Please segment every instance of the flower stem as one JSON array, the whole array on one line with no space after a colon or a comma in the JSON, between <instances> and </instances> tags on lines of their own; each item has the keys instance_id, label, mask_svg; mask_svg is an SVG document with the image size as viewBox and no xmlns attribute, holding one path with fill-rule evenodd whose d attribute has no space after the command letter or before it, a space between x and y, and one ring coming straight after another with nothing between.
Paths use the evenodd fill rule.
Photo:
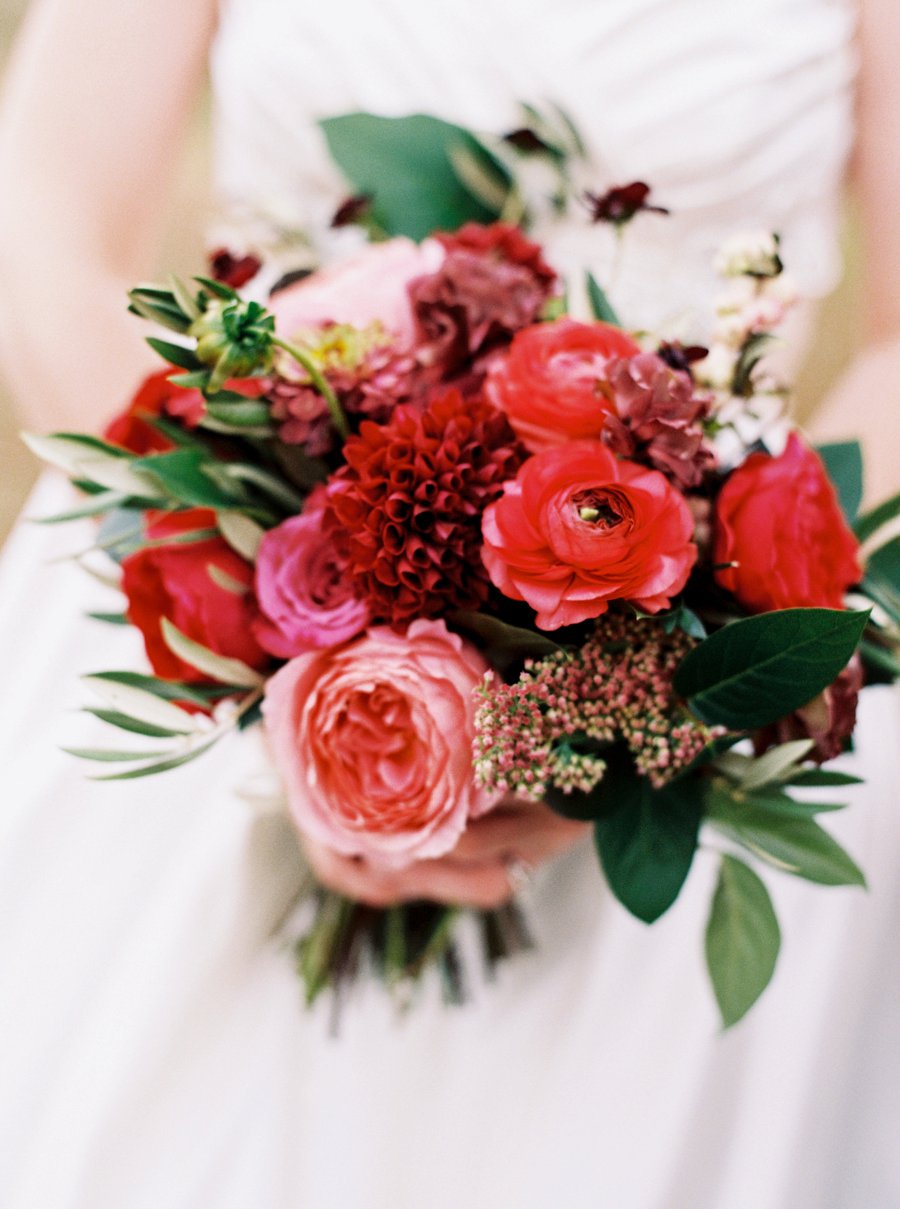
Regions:
<instances>
[{"instance_id":1,"label":"flower stem","mask_svg":"<svg viewBox=\"0 0 900 1209\"><path fill-rule=\"evenodd\" d=\"M291 356L307 373L313 385L326 401L334 426L343 438L350 436L350 429L343 411L335 393L311 357L301 349L280 337L274 336L273 343Z\"/></svg>"}]
</instances>

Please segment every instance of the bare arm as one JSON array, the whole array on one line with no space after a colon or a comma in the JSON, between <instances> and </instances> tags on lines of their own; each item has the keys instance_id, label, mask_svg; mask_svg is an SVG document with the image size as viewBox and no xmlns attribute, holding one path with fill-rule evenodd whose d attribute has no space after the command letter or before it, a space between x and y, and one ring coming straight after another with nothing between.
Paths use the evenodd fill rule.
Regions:
<instances>
[{"instance_id":1,"label":"bare arm","mask_svg":"<svg viewBox=\"0 0 900 1209\"><path fill-rule=\"evenodd\" d=\"M866 465L866 496L870 504L900 491L900 205L900 81L896 69L896 55L900 42L900 7L895 0L861 0L860 50L861 62L858 102L858 131L853 180L860 199L865 243L865 292L867 343L825 401L812 422L816 439L837 439L859 435L863 442Z\"/></svg>"},{"instance_id":2,"label":"bare arm","mask_svg":"<svg viewBox=\"0 0 900 1209\"><path fill-rule=\"evenodd\" d=\"M158 242L177 149L199 86L215 20L215 0L33 0L13 57L0 114L0 354L29 426L40 428L95 428L127 397L150 356L142 342L142 331L125 311L124 291L149 271Z\"/></svg>"}]
</instances>

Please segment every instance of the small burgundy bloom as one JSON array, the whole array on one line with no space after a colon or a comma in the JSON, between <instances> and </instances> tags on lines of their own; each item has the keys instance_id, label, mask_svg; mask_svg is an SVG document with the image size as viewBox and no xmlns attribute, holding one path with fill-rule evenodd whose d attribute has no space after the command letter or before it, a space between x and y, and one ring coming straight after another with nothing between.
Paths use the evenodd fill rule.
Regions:
<instances>
[{"instance_id":1,"label":"small burgundy bloom","mask_svg":"<svg viewBox=\"0 0 900 1209\"><path fill-rule=\"evenodd\" d=\"M584 196L591 213L591 221L596 222L608 222L618 227L628 223L639 211L650 212L667 215L670 211L663 207L649 204L650 187L644 182L638 181L624 186L613 187L601 195L587 191Z\"/></svg>"},{"instance_id":2,"label":"small burgundy bloom","mask_svg":"<svg viewBox=\"0 0 900 1209\"><path fill-rule=\"evenodd\" d=\"M691 367L695 362L705 359L708 355L709 351L706 347L698 345L684 346L679 341L661 343L657 350L657 355L672 369L691 372Z\"/></svg>"},{"instance_id":3,"label":"small burgundy bloom","mask_svg":"<svg viewBox=\"0 0 900 1209\"><path fill-rule=\"evenodd\" d=\"M618 455L649 465L665 474L682 489L697 486L705 473L714 463L714 454L705 442L701 421L707 413L710 401L707 396L697 393L689 372L671 369L661 357L651 353L641 353L613 362L606 371L615 411L605 417L602 438L605 444Z\"/></svg>"},{"instance_id":4,"label":"small burgundy bloom","mask_svg":"<svg viewBox=\"0 0 900 1209\"><path fill-rule=\"evenodd\" d=\"M470 222L455 233L436 236L445 251L445 259L437 270L410 283L409 294L419 331L420 355L430 363L441 363L448 372L457 371L492 348L507 343L515 332L537 320L554 287L556 275L543 260L540 247L526 239L517 228L503 222L485 226Z\"/></svg>"},{"instance_id":5,"label":"small burgundy bloom","mask_svg":"<svg viewBox=\"0 0 900 1209\"><path fill-rule=\"evenodd\" d=\"M330 225L333 229L356 224L365 219L370 211L373 200L373 195L367 193L363 193L351 197L342 202L334 213Z\"/></svg>"},{"instance_id":6,"label":"small burgundy bloom","mask_svg":"<svg viewBox=\"0 0 900 1209\"><path fill-rule=\"evenodd\" d=\"M211 276L216 280L235 289L239 289L253 278L259 271L261 267L261 260L253 255L236 256L226 248L219 248L211 253L209 257Z\"/></svg>"}]
</instances>

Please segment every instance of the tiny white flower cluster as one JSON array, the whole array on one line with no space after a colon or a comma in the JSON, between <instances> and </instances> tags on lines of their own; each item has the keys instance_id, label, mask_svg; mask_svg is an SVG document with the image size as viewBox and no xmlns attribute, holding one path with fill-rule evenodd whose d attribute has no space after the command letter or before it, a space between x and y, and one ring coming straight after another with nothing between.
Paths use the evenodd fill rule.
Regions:
<instances>
[{"instance_id":1,"label":"tiny white flower cluster","mask_svg":"<svg viewBox=\"0 0 900 1209\"><path fill-rule=\"evenodd\" d=\"M708 355L694 367L698 382L712 391L716 398L711 414L717 425L713 440L720 465L728 469L740 464L754 445L761 443L773 454L781 453L788 435L787 389L769 373L756 367L765 343L771 340L799 295L781 266L778 236L768 232L754 232L730 239L719 251L714 266L728 281L715 303L715 315Z\"/></svg>"}]
</instances>

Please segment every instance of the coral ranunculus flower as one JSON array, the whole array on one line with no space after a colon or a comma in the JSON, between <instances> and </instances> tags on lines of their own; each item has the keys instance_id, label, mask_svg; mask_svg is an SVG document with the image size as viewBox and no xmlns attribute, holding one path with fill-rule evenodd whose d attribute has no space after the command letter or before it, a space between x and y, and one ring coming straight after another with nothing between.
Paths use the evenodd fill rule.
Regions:
<instances>
[{"instance_id":1,"label":"coral ranunculus flower","mask_svg":"<svg viewBox=\"0 0 900 1209\"><path fill-rule=\"evenodd\" d=\"M351 643L292 659L267 682L263 711L272 754L285 783L290 812L298 828L336 851L399 867L416 859L443 855L455 845L469 819L487 810L494 798L476 785L472 773L475 692L488 666L478 652L438 621L419 619L402 635L387 628L373 628Z\"/></svg>"},{"instance_id":2,"label":"coral ranunculus flower","mask_svg":"<svg viewBox=\"0 0 900 1209\"><path fill-rule=\"evenodd\" d=\"M509 598L526 601L537 612L537 626L550 630L601 616L613 600L626 600L648 612L661 611L684 586L698 554L692 541L693 519L685 499L661 473L615 457L599 440L583 440L543 451L524 463L515 481L505 483L503 496L487 508L483 520L483 559L493 583Z\"/></svg>"},{"instance_id":3,"label":"coral ranunculus flower","mask_svg":"<svg viewBox=\"0 0 900 1209\"><path fill-rule=\"evenodd\" d=\"M601 322L583 323L567 318L525 328L514 336L507 356L499 359L490 369L484 392L491 402L504 413L527 448L535 452L566 441L599 436L613 407L606 388L606 368L611 361L634 356L641 351L633 339L620 329Z\"/></svg>"},{"instance_id":4,"label":"coral ranunculus flower","mask_svg":"<svg viewBox=\"0 0 900 1209\"><path fill-rule=\"evenodd\" d=\"M793 432L783 453L777 457L754 452L727 480L718 498L713 553L717 581L753 612L799 607L842 608L846 591L860 579L857 541L845 521L837 497L819 456Z\"/></svg>"}]
</instances>

